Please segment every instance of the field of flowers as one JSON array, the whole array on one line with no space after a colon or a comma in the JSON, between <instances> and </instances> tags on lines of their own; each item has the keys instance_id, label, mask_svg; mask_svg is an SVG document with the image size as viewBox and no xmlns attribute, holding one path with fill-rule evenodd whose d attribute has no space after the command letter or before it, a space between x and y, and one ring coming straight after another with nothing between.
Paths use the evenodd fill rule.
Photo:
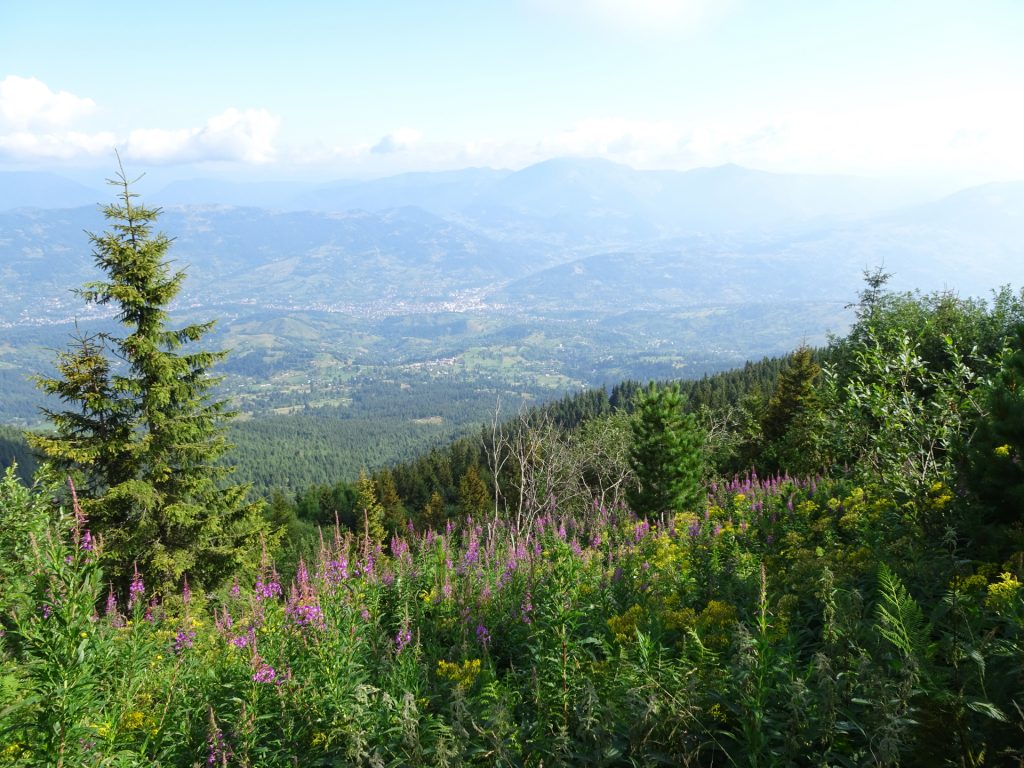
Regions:
<instances>
[{"instance_id":1,"label":"field of flowers","mask_svg":"<svg viewBox=\"0 0 1024 768\"><path fill-rule=\"evenodd\" d=\"M411 529L381 545L338 530L324 530L318 558L302 564L293 583L282 584L268 560L256 579L209 595L189 591L156 600L140 572L123 598L108 594L87 520L78 515L34 538L29 570L4 596L4 633L0 645L0 765L116 766L521 765L1018 765L1024 757L1024 717L1017 706L1024 683L1024 599L1016 563L966 563L957 558L956 546L930 546L933 525L956 500L939 485L915 508L839 479L747 476L710 487L702 512L653 521L595 504L585 514L561 515L556 499L528 533L517 537L498 520L465 520L439 531ZM6 501L31 506L29 491L16 493L8 475Z\"/></svg>"}]
</instances>

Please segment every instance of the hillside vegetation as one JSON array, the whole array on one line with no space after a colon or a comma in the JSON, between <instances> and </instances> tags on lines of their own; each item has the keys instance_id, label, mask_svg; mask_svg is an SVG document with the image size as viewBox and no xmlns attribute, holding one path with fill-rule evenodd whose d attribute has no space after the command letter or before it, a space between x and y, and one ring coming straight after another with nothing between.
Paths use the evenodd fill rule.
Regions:
<instances>
[{"instance_id":1,"label":"hillside vegetation","mask_svg":"<svg viewBox=\"0 0 1024 768\"><path fill-rule=\"evenodd\" d=\"M173 590L156 588L144 571L108 589L103 548L74 499L55 512L61 479L27 488L10 474L0 487L7 523L0 534L2 622L2 763L17 765L287 765L1015 765L1024 759L1024 297L1004 289L988 302L886 291L884 274L869 274L850 333L827 346L705 380L593 390L538 410L502 414L476 435L372 477L275 496L264 515L282 538L267 547L260 565L193 592L184 577Z\"/></svg>"}]
</instances>

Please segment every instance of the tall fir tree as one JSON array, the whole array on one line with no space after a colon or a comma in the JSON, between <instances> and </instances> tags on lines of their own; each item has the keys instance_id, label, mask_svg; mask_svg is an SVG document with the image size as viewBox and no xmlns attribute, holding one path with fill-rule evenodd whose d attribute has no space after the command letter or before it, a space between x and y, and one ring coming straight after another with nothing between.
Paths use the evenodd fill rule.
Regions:
<instances>
[{"instance_id":1,"label":"tall fir tree","mask_svg":"<svg viewBox=\"0 0 1024 768\"><path fill-rule=\"evenodd\" d=\"M818 418L820 409L815 382L822 370L814 361L811 349L803 346L795 351L780 374L762 421L763 444L759 460L759 468L769 471L785 470L792 473L805 474L821 468L817 444Z\"/></svg>"},{"instance_id":2,"label":"tall fir tree","mask_svg":"<svg viewBox=\"0 0 1024 768\"><path fill-rule=\"evenodd\" d=\"M367 553L374 548L383 544L386 536L385 523L385 510L378 498L375 484L372 478L364 469L360 473L357 483L357 496L358 532Z\"/></svg>"},{"instance_id":3,"label":"tall fir tree","mask_svg":"<svg viewBox=\"0 0 1024 768\"><path fill-rule=\"evenodd\" d=\"M248 501L248 486L230 483L231 468L218 461L229 447L225 437L226 421L233 415L225 401L215 399L213 389L220 380L209 375L210 367L225 356L226 352L183 352L184 345L197 342L214 326L212 322L169 328L168 304L179 294L186 274L172 270L167 256L172 242L165 234L152 231L161 210L140 205L122 168L110 183L118 189L115 202L102 207L109 228L100 235L89 234L94 260L104 278L87 284L77 292L90 304L113 307L122 331L80 335L69 350L58 354L56 376L36 378L39 387L65 404L66 410L46 409L54 434L31 436L31 443L55 469L73 474L84 492L83 506L93 531L103 536L107 574L124 585L136 566L146 573L147 584L169 591L187 576L192 586L214 587L231 574L258 561L262 540L270 533L261 513L261 504Z\"/></svg>"},{"instance_id":4,"label":"tall fir tree","mask_svg":"<svg viewBox=\"0 0 1024 768\"><path fill-rule=\"evenodd\" d=\"M693 415L684 413L682 396L677 384L661 386L652 383L635 398L635 414L632 427L633 437L630 455L631 463L637 482L627 493L627 500L636 513L653 516L696 508L702 496L702 440Z\"/></svg>"},{"instance_id":5,"label":"tall fir tree","mask_svg":"<svg viewBox=\"0 0 1024 768\"><path fill-rule=\"evenodd\" d=\"M480 476L476 466L471 463L460 479L458 491L458 513L461 518L474 518L479 520L487 516L488 512L493 512L493 499L490 489Z\"/></svg>"}]
</instances>

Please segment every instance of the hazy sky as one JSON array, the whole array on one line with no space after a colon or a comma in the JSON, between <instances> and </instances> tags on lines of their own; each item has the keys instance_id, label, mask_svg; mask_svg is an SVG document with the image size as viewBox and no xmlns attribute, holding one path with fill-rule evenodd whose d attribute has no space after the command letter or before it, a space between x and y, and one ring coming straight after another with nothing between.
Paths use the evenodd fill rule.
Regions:
<instances>
[{"instance_id":1,"label":"hazy sky","mask_svg":"<svg viewBox=\"0 0 1024 768\"><path fill-rule=\"evenodd\" d=\"M973 182L1024 177L1024 1L1016 0L507 0L376 2L192 2L0 2L0 169L52 169L71 173L110 168L115 145L133 168L161 169L162 174L281 178L338 178L473 166L518 168L555 155L601 156L638 167L680 169L731 162L769 170L919 176Z\"/></svg>"}]
</instances>

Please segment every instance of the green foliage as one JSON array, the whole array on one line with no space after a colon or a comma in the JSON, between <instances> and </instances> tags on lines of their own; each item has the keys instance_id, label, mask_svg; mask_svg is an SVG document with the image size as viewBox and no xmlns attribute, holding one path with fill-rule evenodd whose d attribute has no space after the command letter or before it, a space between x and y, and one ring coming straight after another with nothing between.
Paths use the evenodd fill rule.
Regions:
<instances>
[{"instance_id":1,"label":"green foliage","mask_svg":"<svg viewBox=\"0 0 1024 768\"><path fill-rule=\"evenodd\" d=\"M629 504L640 514L655 515L693 509L701 499L701 439L697 431L694 416L683 412L681 395L677 386L658 386L652 383L637 401L631 452L631 461L637 484L628 493Z\"/></svg>"},{"instance_id":2,"label":"green foliage","mask_svg":"<svg viewBox=\"0 0 1024 768\"><path fill-rule=\"evenodd\" d=\"M999 371L984 390L981 396L985 411L971 445L967 479L986 507L986 517L991 523L1004 524L1020 521L1024 503L1024 325L1020 325L1001 356Z\"/></svg>"},{"instance_id":3,"label":"green foliage","mask_svg":"<svg viewBox=\"0 0 1024 768\"><path fill-rule=\"evenodd\" d=\"M845 400L834 415L837 419L836 428L846 441L847 455L853 454L861 471L897 493L907 497L920 498L937 484L952 486L955 472L955 450L970 432L980 413L974 394L977 376L949 338L946 344L947 365L937 369L919 354L920 348L903 332L881 337L869 327L863 346L854 349L855 367L845 387Z\"/></svg>"},{"instance_id":4,"label":"green foliage","mask_svg":"<svg viewBox=\"0 0 1024 768\"><path fill-rule=\"evenodd\" d=\"M167 305L179 294L185 273L171 270L167 255L172 241L164 234L151 231L160 211L138 204L123 171L112 183L118 190L117 201L102 209L110 228L100 235L89 234L95 263L106 278L86 284L79 293L89 304L114 307L121 332L78 336L70 350L58 353L56 376L38 378L38 385L70 408L45 411L56 432L30 436L30 441L55 469L75 475L96 534L104 537L109 576L125 586L136 563L145 568L154 582L172 590L187 573L195 585L212 587L251 561L261 539L269 533L256 505L247 500L247 487L225 484L230 469L216 463L227 448L224 424L231 414L225 402L211 398L217 380L206 373L225 353L180 351L185 344L199 341L212 327L212 322L168 329Z\"/></svg>"},{"instance_id":5,"label":"green foliage","mask_svg":"<svg viewBox=\"0 0 1024 768\"><path fill-rule=\"evenodd\" d=\"M18 430L0 425L0 471L14 466L17 475L26 482L30 480L38 467L37 458L31 450L23 434ZM4 390L0 385L0 391Z\"/></svg>"},{"instance_id":6,"label":"green foliage","mask_svg":"<svg viewBox=\"0 0 1024 768\"><path fill-rule=\"evenodd\" d=\"M20 482L13 467L8 467L0 481L0 510L2 517L0 528L0 607L5 606L19 588L29 571L33 542L38 542L45 534L51 514L50 506L39 488L34 492Z\"/></svg>"}]
</instances>

